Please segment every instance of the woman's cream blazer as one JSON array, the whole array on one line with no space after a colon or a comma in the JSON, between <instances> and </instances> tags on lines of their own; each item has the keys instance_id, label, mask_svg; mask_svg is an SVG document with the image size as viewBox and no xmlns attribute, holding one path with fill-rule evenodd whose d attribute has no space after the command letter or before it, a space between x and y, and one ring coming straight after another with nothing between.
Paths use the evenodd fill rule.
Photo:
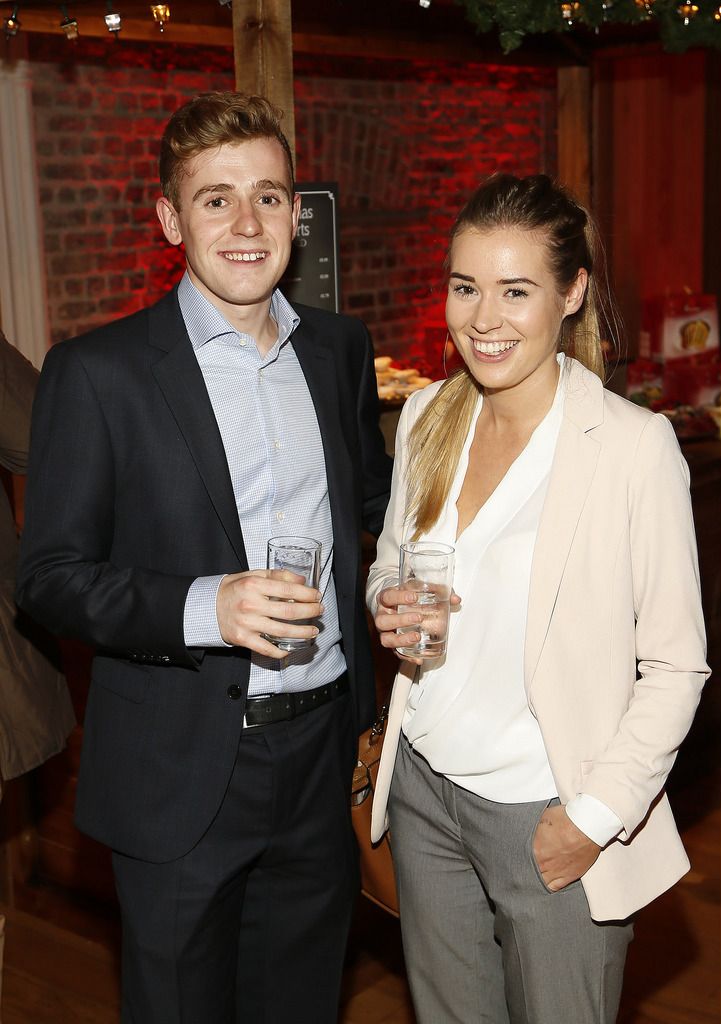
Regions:
<instances>
[{"instance_id":1,"label":"woman's cream blazer","mask_svg":"<svg viewBox=\"0 0 721 1024\"><path fill-rule=\"evenodd\" d=\"M624 825L619 837L608 844L582 880L594 920L622 920L674 884L690 867L663 788L679 746L688 731L708 673L695 541L686 465L669 421L604 390L598 378L573 359L566 359L567 389L563 419L533 556L524 658L524 680L530 709L537 718L562 804L580 792L595 796L615 812ZM399 426L392 496L368 584L368 606L374 611L378 592L396 578L399 546L409 531L404 522L403 478L407 435L434 388L416 396ZM412 682L413 666L403 664L395 680L373 807L372 838L377 841L387 826L386 808L403 714Z\"/></svg>"}]
</instances>

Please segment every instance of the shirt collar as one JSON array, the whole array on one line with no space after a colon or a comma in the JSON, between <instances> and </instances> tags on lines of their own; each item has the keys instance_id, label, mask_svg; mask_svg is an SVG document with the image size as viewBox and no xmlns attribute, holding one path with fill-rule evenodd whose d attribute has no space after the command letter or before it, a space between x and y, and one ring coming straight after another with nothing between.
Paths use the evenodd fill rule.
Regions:
<instances>
[{"instance_id":1,"label":"shirt collar","mask_svg":"<svg viewBox=\"0 0 721 1024\"><path fill-rule=\"evenodd\" d=\"M179 284L177 293L181 312L193 349L197 350L210 341L225 335L251 337L236 330L221 313L199 290L193 283L186 270ZM282 347L300 322L300 317L277 287L271 296L270 313L278 326L278 339L273 349Z\"/></svg>"}]
</instances>

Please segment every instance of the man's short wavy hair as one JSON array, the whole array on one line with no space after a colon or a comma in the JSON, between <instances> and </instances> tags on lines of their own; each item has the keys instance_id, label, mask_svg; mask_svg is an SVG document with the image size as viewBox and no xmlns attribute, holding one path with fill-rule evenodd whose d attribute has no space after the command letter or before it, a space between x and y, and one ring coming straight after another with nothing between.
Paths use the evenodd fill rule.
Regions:
<instances>
[{"instance_id":1,"label":"man's short wavy hair","mask_svg":"<svg viewBox=\"0 0 721 1024\"><path fill-rule=\"evenodd\" d=\"M283 149L287 160L292 194L294 190L294 174L293 159L289 143L281 128L282 112L264 97L229 91L200 94L180 107L169 119L161 140L159 163L159 178L163 194L178 210L180 186L186 163L201 152L214 149L224 144L236 144L260 138L276 139Z\"/></svg>"}]
</instances>

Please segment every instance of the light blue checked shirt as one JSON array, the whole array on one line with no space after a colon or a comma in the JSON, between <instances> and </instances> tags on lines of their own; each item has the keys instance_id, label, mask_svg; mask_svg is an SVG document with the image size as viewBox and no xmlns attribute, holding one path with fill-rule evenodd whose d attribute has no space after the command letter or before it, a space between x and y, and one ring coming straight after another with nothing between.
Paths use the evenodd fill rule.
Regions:
<instances>
[{"instance_id":1,"label":"light blue checked shirt","mask_svg":"<svg viewBox=\"0 0 721 1024\"><path fill-rule=\"evenodd\" d=\"M300 319L278 289L271 298L271 313L278 326L278 340L263 358L251 336L236 331L216 308L193 285L186 272L178 286L178 297L182 315L206 385L224 446L243 535L249 569L266 567L266 540L279 533L314 537L322 544L320 589L325 607L316 644L309 650L292 653L282 662L252 654L249 695L305 690L326 684L341 675L347 666L342 651L333 573L333 536L322 442L315 411L305 378L289 338ZM195 579L187 595L184 614L184 638L188 647L226 646L220 634L216 612L216 598L222 575Z\"/></svg>"}]
</instances>

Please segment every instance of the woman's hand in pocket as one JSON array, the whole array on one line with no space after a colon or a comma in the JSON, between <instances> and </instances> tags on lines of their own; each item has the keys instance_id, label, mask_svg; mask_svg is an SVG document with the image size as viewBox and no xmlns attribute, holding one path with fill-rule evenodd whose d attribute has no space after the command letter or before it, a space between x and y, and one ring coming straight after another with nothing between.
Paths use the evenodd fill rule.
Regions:
<instances>
[{"instance_id":1,"label":"woman's hand in pocket","mask_svg":"<svg viewBox=\"0 0 721 1024\"><path fill-rule=\"evenodd\" d=\"M533 841L533 852L545 885L551 891L558 891L582 877L594 863L601 852L601 848L584 834L569 818L564 807L556 805L545 809L536 828Z\"/></svg>"}]
</instances>

